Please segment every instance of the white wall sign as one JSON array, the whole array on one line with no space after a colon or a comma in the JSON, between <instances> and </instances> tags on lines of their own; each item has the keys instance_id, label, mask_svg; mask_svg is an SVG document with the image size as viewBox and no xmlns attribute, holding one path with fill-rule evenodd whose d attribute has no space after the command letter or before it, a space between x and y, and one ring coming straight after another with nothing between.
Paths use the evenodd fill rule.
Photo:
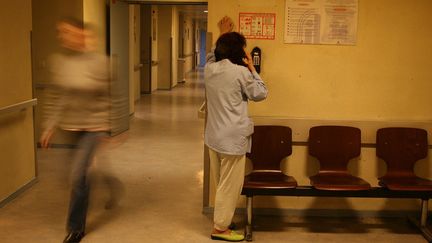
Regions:
<instances>
[{"instance_id":1,"label":"white wall sign","mask_svg":"<svg viewBox=\"0 0 432 243\"><path fill-rule=\"evenodd\" d=\"M243 34L247 39L264 39L271 40L275 39L275 29L276 15L273 13L239 13L239 32Z\"/></svg>"},{"instance_id":2,"label":"white wall sign","mask_svg":"<svg viewBox=\"0 0 432 243\"><path fill-rule=\"evenodd\" d=\"M330 44L355 45L357 37L358 5L358 0L286 0L285 12L284 43L317 44Z\"/></svg>"}]
</instances>

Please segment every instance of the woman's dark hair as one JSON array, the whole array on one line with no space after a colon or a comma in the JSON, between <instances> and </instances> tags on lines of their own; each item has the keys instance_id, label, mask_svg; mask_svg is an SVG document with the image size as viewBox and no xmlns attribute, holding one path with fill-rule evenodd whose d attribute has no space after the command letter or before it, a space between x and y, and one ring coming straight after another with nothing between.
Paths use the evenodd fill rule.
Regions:
<instances>
[{"instance_id":1,"label":"woman's dark hair","mask_svg":"<svg viewBox=\"0 0 432 243\"><path fill-rule=\"evenodd\" d=\"M229 32L224 34L219 37L216 43L215 54L216 62L225 59L229 59L233 63L239 65L246 66L243 60L246 56L244 49L246 45L246 41L245 37L241 34L237 32Z\"/></svg>"}]
</instances>

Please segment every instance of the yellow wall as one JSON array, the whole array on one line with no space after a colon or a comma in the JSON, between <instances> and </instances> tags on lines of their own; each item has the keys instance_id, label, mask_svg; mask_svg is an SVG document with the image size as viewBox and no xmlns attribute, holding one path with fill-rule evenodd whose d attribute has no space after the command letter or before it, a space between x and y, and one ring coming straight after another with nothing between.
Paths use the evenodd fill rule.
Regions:
<instances>
[{"instance_id":1,"label":"yellow wall","mask_svg":"<svg viewBox=\"0 0 432 243\"><path fill-rule=\"evenodd\" d=\"M96 32L98 41L97 50L102 53L106 53L106 0L83 0L83 19L85 23L92 25Z\"/></svg>"},{"instance_id":2,"label":"yellow wall","mask_svg":"<svg viewBox=\"0 0 432 243\"><path fill-rule=\"evenodd\" d=\"M258 40L248 40L249 49L256 45L262 48L263 54L262 75L271 91L267 101L251 107L252 115L271 116L342 119L432 119L432 111L430 107L432 96L428 94L432 87L430 67L432 52L432 33L429 29L432 23L430 12L432 2L428 0L381 0L377 1L359 0L358 37L356 46L314 45L283 44L284 0L271 1L235 1L223 0L221 1L209 1L209 31L216 33L216 24L218 19L227 14L237 22L239 12L267 12L276 13L276 39L272 41Z\"/></svg>"},{"instance_id":3,"label":"yellow wall","mask_svg":"<svg viewBox=\"0 0 432 243\"><path fill-rule=\"evenodd\" d=\"M0 56L0 108L6 106L32 99L31 55L30 42L30 33L32 29L32 25L31 0L25 0L23 1L11 1L3 2L0 11L0 23L9 23L0 25L0 48L3 52ZM35 154L34 145L33 112L31 107L23 111L19 111L5 115L0 114L0 202L31 181L35 176Z\"/></svg>"},{"instance_id":4,"label":"yellow wall","mask_svg":"<svg viewBox=\"0 0 432 243\"><path fill-rule=\"evenodd\" d=\"M426 0L359 0L358 34L357 45L351 46L283 44L284 0L270 0L266 1L254 0L209 0L209 15L208 28L216 42L218 34L217 21L225 15L230 16L238 24L238 12L276 13L276 40L248 40L248 49L259 46L263 53L261 77L265 80L269 90L269 95L266 101L250 105L250 112L257 124L284 124L292 127L295 141L306 141L309 128L314 125L327 124L355 125L362 129L364 142L374 142L376 129L380 127L398 125L422 127L431 132L432 111L431 106L432 74L430 70L432 55L432 33L429 29L432 24L432 16L430 12L432 1ZM417 200L377 199L277 198L257 199L255 206L261 207L302 209L333 208L368 210L382 210L417 209ZM318 162L307 155L306 146L294 146L293 154L283 166L285 172L295 176L301 184L309 184L308 176L313 175L318 170ZM361 157L350 164L350 171L376 185L378 176L386 172L383 162L376 159L374 148L363 148ZM423 177L432 178L431 162L429 158L417 164L416 172ZM243 202L238 206L244 206Z\"/></svg>"},{"instance_id":5,"label":"yellow wall","mask_svg":"<svg viewBox=\"0 0 432 243\"><path fill-rule=\"evenodd\" d=\"M179 37L179 13L177 7L178 6L172 6L172 30L171 30L173 42L172 43L172 58L171 56L172 62L171 66L172 68L172 87L176 86L179 80L178 79L178 67L179 47L178 43Z\"/></svg>"}]
</instances>

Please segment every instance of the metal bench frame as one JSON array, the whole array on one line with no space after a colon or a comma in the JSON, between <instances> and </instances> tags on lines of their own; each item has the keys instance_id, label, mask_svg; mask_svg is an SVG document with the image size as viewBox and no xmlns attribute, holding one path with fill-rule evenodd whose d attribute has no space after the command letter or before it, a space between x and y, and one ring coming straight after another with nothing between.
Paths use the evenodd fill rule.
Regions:
<instances>
[{"instance_id":1,"label":"metal bench frame","mask_svg":"<svg viewBox=\"0 0 432 243\"><path fill-rule=\"evenodd\" d=\"M421 199L421 208L420 221L410 218L410 222L419 229L424 237L428 242L432 242L432 233L426 226L428 214L428 201L432 196L432 191L393 191L383 187L373 187L369 190L357 191L342 191L320 190L316 189L311 186L299 186L295 188L283 190L277 189L243 189L242 194L246 196L247 199L246 204L246 213L247 223L245 231L245 237L247 241L252 241L252 231L253 223L252 225L253 213L253 196L263 195L268 196L286 196L309 197L343 197L366 198L402 198Z\"/></svg>"}]
</instances>

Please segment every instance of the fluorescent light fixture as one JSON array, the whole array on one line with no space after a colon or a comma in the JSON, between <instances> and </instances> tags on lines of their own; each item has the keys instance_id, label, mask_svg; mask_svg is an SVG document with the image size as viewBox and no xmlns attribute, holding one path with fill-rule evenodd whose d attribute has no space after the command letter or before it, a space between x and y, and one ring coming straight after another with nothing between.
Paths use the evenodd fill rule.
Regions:
<instances>
[{"instance_id":1,"label":"fluorescent light fixture","mask_svg":"<svg viewBox=\"0 0 432 243\"><path fill-rule=\"evenodd\" d=\"M202 12L207 13L208 13L208 10L205 10Z\"/></svg>"}]
</instances>

